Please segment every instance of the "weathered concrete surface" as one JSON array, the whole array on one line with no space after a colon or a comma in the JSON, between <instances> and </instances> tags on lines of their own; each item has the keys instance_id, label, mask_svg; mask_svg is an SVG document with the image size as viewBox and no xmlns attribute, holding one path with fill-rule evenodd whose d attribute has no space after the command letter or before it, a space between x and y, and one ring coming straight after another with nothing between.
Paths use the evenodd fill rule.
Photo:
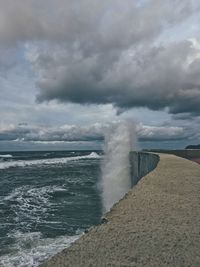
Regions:
<instances>
[{"instance_id":1,"label":"weathered concrete surface","mask_svg":"<svg viewBox=\"0 0 200 267\"><path fill-rule=\"evenodd\" d=\"M138 184L128 193L124 199L114 206L111 212L106 215L109 222L94 228L82 237L70 247L43 264L42 267L87 266L97 266L101 267L106 266L142 266L154 267L158 266L195 267L200 267L200 166L193 162L174 156L162 154L155 170L140 180Z\"/></svg>"},{"instance_id":2,"label":"weathered concrete surface","mask_svg":"<svg viewBox=\"0 0 200 267\"><path fill-rule=\"evenodd\" d=\"M130 159L131 177L131 183L132 187L136 185L140 179L156 168L157 165L159 161L159 157L158 155L153 153L137 152L133 151L135 152L130 152Z\"/></svg>"}]
</instances>

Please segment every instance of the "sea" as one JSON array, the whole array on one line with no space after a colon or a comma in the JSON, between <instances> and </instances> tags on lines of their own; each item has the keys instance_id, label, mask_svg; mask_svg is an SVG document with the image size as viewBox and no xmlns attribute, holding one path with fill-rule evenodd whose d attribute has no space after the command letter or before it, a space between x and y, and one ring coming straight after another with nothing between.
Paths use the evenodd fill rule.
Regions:
<instances>
[{"instance_id":1,"label":"sea","mask_svg":"<svg viewBox=\"0 0 200 267\"><path fill-rule=\"evenodd\" d=\"M68 246L82 235L86 229L99 224L102 216L102 208L101 193L99 187L101 176L101 167L102 151L35 151L33 152L0 152L0 266L7 267L26 267L37 266L53 255L61 251Z\"/></svg>"}]
</instances>

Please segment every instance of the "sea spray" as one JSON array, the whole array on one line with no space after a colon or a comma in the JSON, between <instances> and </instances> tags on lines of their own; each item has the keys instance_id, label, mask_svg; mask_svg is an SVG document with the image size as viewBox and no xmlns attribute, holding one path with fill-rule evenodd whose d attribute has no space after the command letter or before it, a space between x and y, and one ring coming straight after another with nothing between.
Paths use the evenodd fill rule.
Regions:
<instances>
[{"instance_id":1,"label":"sea spray","mask_svg":"<svg viewBox=\"0 0 200 267\"><path fill-rule=\"evenodd\" d=\"M132 136L133 132L132 125L127 122L116 124L111 126L109 132L105 134L105 141L104 150L105 156L102 165L102 178L101 182L102 198L104 212L109 211L113 204L117 202L127 193L131 186L130 167L129 157L129 153L132 148L132 144L133 140Z\"/></svg>"}]
</instances>

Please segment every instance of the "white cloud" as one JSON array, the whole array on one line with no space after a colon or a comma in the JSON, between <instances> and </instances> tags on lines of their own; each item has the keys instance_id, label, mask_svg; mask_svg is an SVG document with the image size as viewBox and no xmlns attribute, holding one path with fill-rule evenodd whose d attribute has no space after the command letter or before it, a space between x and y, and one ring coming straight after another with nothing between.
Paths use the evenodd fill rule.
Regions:
<instances>
[{"instance_id":1,"label":"white cloud","mask_svg":"<svg viewBox=\"0 0 200 267\"><path fill-rule=\"evenodd\" d=\"M54 142L93 141L102 141L106 133L117 124L121 121L115 121L115 122L103 124L97 123L85 126L69 125L63 125L59 127L37 127L25 125L13 126L13 125L9 128L4 127L0 128L0 140L6 141L10 140L44 142ZM178 127L170 126L164 127L162 126L158 127L144 125L140 123L135 126L132 122L131 124L136 128L136 132L138 139L142 141L146 141L153 140L151 141L162 140L180 140L188 138L187 134L182 127Z\"/></svg>"}]
</instances>

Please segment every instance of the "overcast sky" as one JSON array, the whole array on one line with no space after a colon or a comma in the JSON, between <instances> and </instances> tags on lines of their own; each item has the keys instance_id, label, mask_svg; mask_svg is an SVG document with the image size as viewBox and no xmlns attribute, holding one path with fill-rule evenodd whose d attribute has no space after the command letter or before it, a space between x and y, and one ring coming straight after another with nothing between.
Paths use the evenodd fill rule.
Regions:
<instances>
[{"instance_id":1,"label":"overcast sky","mask_svg":"<svg viewBox=\"0 0 200 267\"><path fill-rule=\"evenodd\" d=\"M140 148L184 148L187 144L200 144L200 8L200 0L72 0L0 0L0 150L33 149L89 149L100 148L103 141L104 134L111 125L115 125L121 121L128 120L134 125Z\"/></svg>"}]
</instances>

